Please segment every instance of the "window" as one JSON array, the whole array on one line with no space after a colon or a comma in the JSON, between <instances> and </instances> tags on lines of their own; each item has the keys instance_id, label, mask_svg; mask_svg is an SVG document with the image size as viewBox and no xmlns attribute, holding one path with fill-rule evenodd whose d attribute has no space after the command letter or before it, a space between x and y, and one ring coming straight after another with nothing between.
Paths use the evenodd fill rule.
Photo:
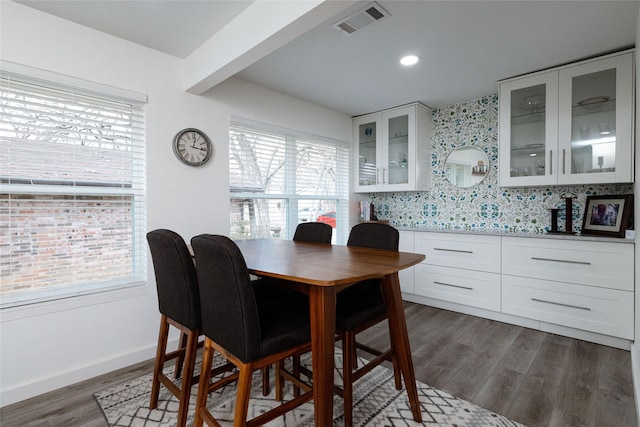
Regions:
<instances>
[{"instance_id":1,"label":"window","mask_svg":"<svg viewBox=\"0 0 640 427\"><path fill-rule=\"evenodd\" d=\"M271 238L291 239L298 223L308 221L318 221L330 224L334 229L333 242L345 242L348 231L348 144L296 132L273 129L268 126L234 122L230 125L229 140L230 185L231 199L231 238L236 239Z\"/></svg>"},{"instance_id":2,"label":"window","mask_svg":"<svg viewBox=\"0 0 640 427\"><path fill-rule=\"evenodd\" d=\"M121 96L123 91L48 73L49 81L3 70L0 75L0 221L0 307L7 307L74 296L144 283L146 263L145 258L144 132L143 111L145 97L135 93L132 99ZM104 89L98 92L82 86ZM68 82L79 83L74 88Z\"/></svg>"}]
</instances>

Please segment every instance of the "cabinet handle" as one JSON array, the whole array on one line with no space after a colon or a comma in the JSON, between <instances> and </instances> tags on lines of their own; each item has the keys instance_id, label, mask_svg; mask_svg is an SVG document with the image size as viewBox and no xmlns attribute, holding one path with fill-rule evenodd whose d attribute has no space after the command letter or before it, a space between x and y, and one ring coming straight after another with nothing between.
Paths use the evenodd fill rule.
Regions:
<instances>
[{"instance_id":1,"label":"cabinet handle","mask_svg":"<svg viewBox=\"0 0 640 427\"><path fill-rule=\"evenodd\" d=\"M386 168L384 168L382 169L383 173L382 183L385 184L387 183L386 178Z\"/></svg>"},{"instance_id":2,"label":"cabinet handle","mask_svg":"<svg viewBox=\"0 0 640 427\"><path fill-rule=\"evenodd\" d=\"M472 291L473 289L472 287L468 287L456 285L440 282L435 281L432 283L445 286L458 288Z\"/></svg>"},{"instance_id":3,"label":"cabinet handle","mask_svg":"<svg viewBox=\"0 0 640 427\"><path fill-rule=\"evenodd\" d=\"M563 172L561 173L565 174L566 172L566 149L563 149L563 161L562 159L563 166Z\"/></svg>"},{"instance_id":4,"label":"cabinet handle","mask_svg":"<svg viewBox=\"0 0 640 427\"><path fill-rule=\"evenodd\" d=\"M592 310L588 307L577 306L568 304L550 301L543 300L535 298L531 298L532 301L537 302L566 307L582 310L586 311L590 311Z\"/></svg>"},{"instance_id":5,"label":"cabinet handle","mask_svg":"<svg viewBox=\"0 0 640 427\"><path fill-rule=\"evenodd\" d=\"M574 264L587 265L591 265L591 262L580 261L564 260L553 259L536 257L531 257L532 260L537 260L553 262L567 263Z\"/></svg>"},{"instance_id":6,"label":"cabinet handle","mask_svg":"<svg viewBox=\"0 0 640 427\"><path fill-rule=\"evenodd\" d=\"M465 250L461 250L442 248L437 248L437 247L433 249L436 251L444 251L462 253L466 253L471 254L474 252L472 251Z\"/></svg>"},{"instance_id":7,"label":"cabinet handle","mask_svg":"<svg viewBox=\"0 0 640 427\"><path fill-rule=\"evenodd\" d=\"M552 175L553 175L553 150L550 150L550 154L549 159L550 157L549 166L549 174Z\"/></svg>"}]
</instances>

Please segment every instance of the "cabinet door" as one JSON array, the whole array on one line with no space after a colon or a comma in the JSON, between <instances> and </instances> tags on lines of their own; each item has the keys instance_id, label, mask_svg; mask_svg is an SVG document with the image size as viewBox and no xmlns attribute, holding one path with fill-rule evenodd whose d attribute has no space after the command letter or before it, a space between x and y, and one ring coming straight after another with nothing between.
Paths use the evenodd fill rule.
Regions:
<instances>
[{"instance_id":1,"label":"cabinet door","mask_svg":"<svg viewBox=\"0 0 640 427\"><path fill-rule=\"evenodd\" d=\"M398 272L399 279L402 292L415 293L414 286L414 271L415 267L409 267L411 268L404 269ZM411 231L399 230L399 252L414 252L414 232Z\"/></svg>"},{"instance_id":2,"label":"cabinet door","mask_svg":"<svg viewBox=\"0 0 640 427\"><path fill-rule=\"evenodd\" d=\"M380 191L382 187L381 175L382 155L382 124L379 113L355 118L353 123L354 127L355 155L355 191Z\"/></svg>"},{"instance_id":3,"label":"cabinet door","mask_svg":"<svg viewBox=\"0 0 640 427\"><path fill-rule=\"evenodd\" d=\"M383 129L382 182L385 191L404 191L415 190L415 150L416 140L415 107L404 107L384 112L382 115Z\"/></svg>"},{"instance_id":4,"label":"cabinet door","mask_svg":"<svg viewBox=\"0 0 640 427\"><path fill-rule=\"evenodd\" d=\"M558 91L558 74L556 70L502 83L499 92L499 118L500 122L499 155L499 174L501 186L525 186L553 184L557 182L557 141L558 119L557 111Z\"/></svg>"},{"instance_id":5,"label":"cabinet door","mask_svg":"<svg viewBox=\"0 0 640 427\"><path fill-rule=\"evenodd\" d=\"M560 170L558 179L560 184L571 184L629 182L633 182L633 131L632 127L633 77L633 54L626 54L589 62L559 70L559 132Z\"/></svg>"}]
</instances>

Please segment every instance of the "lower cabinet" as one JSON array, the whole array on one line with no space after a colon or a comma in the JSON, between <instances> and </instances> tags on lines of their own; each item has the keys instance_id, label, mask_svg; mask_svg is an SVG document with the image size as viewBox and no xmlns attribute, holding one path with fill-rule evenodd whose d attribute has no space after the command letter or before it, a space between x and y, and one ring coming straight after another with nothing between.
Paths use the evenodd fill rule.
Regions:
<instances>
[{"instance_id":1,"label":"lower cabinet","mask_svg":"<svg viewBox=\"0 0 640 427\"><path fill-rule=\"evenodd\" d=\"M588 331L631 340L634 338L634 296L633 292L589 286L504 275L502 282L502 311L505 313Z\"/></svg>"},{"instance_id":2,"label":"lower cabinet","mask_svg":"<svg viewBox=\"0 0 640 427\"><path fill-rule=\"evenodd\" d=\"M597 333L628 339L634 339L634 244L624 243L576 240L565 240L503 237L502 312Z\"/></svg>"},{"instance_id":3,"label":"lower cabinet","mask_svg":"<svg viewBox=\"0 0 640 427\"><path fill-rule=\"evenodd\" d=\"M635 250L633 242L604 239L500 236L462 233L412 232L403 231L414 235L412 240L408 234L403 235L407 245L404 250L411 251L408 241L413 243L413 252L425 254L426 260L405 272L406 278L401 280L402 289L412 301L430 304L498 320L515 323L615 346L620 346L634 339L634 312L635 290L634 277Z\"/></svg>"},{"instance_id":4,"label":"lower cabinet","mask_svg":"<svg viewBox=\"0 0 640 427\"><path fill-rule=\"evenodd\" d=\"M410 293L414 293L414 272L415 266L407 269L401 270L398 274L402 293L403 292ZM399 252L414 252L414 232L401 230L399 233Z\"/></svg>"},{"instance_id":5,"label":"lower cabinet","mask_svg":"<svg viewBox=\"0 0 640 427\"><path fill-rule=\"evenodd\" d=\"M424 254L426 258L423 262L415 267L415 294L427 297L489 310L500 311L500 237L449 233L430 233L416 233L414 238L415 252Z\"/></svg>"}]
</instances>

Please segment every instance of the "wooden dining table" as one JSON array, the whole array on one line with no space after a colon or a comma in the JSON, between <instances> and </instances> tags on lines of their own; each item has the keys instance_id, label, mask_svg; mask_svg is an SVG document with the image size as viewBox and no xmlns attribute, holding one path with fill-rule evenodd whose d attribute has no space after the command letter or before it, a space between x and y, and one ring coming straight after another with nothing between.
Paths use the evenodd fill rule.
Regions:
<instances>
[{"instance_id":1,"label":"wooden dining table","mask_svg":"<svg viewBox=\"0 0 640 427\"><path fill-rule=\"evenodd\" d=\"M414 420L418 422L422 420L399 281L397 272L421 262L426 256L418 254L368 248L272 239L240 240L236 242L244 257L249 271L258 276L274 278L309 295L310 309L314 410L315 426L333 426L334 362L336 301L337 293L353 284L367 279L380 278L389 321L390 335L404 382Z\"/></svg>"}]
</instances>

